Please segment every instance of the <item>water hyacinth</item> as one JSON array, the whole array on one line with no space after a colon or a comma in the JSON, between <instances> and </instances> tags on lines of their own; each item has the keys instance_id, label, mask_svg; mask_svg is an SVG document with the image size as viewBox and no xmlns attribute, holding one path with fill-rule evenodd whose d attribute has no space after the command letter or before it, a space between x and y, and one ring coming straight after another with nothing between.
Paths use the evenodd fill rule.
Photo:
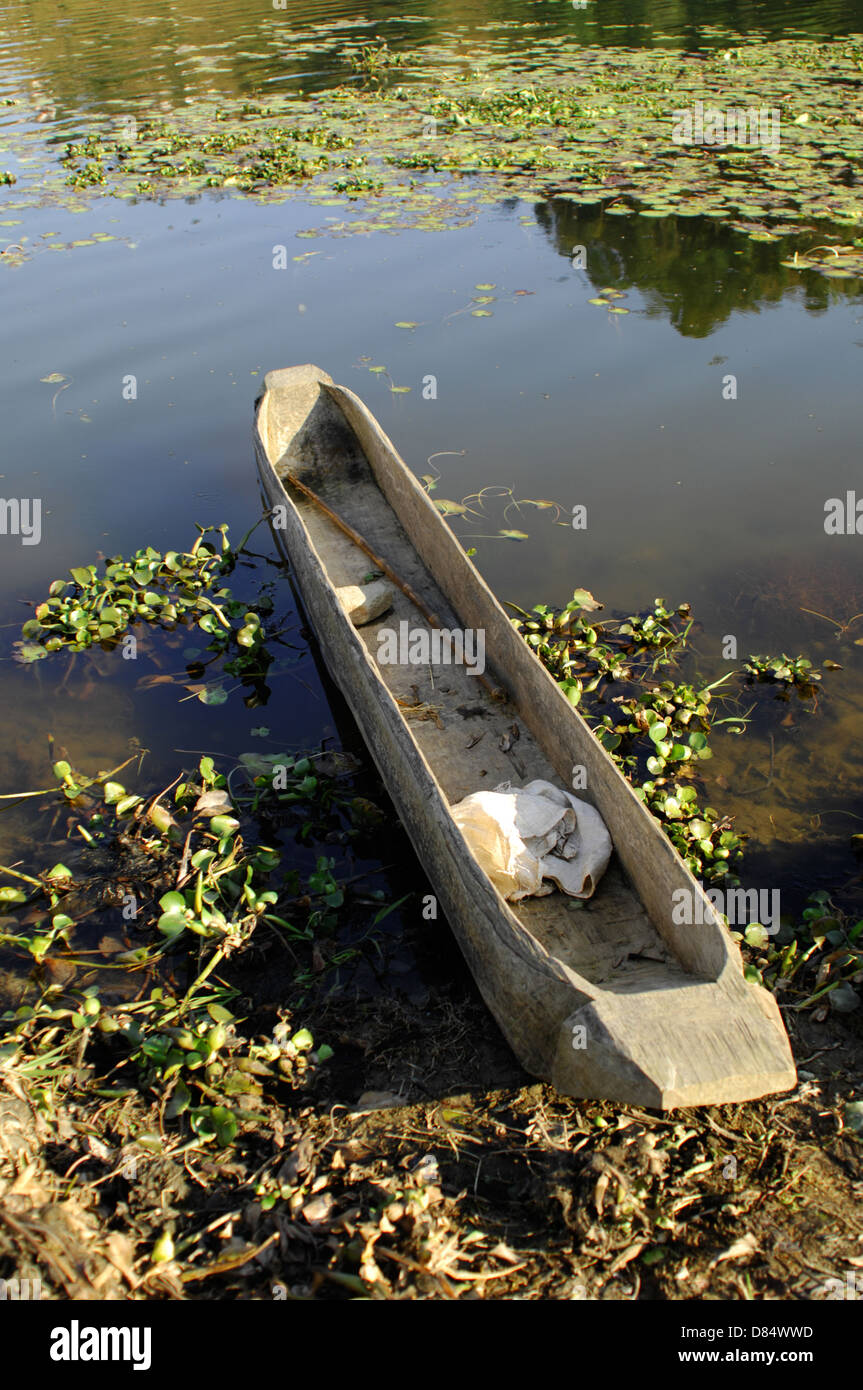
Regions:
<instances>
[{"instance_id":1,"label":"water hyacinth","mask_svg":"<svg viewBox=\"0 0 863 1390\"><path fill-rule=\"evenodd\" d=\"M23 624L21 640L15 644L15 658L26 665L60 650L79 652L98 644L109 650L130 639L130 629L141 621L172 632L178 625L194 625L211 639L206 650L218 656L229 656L224 669L230 674L242 676L255 670L269 660L264 649L266 634L258 612L233 598L230 589L219 582L235 563L236 553L231 550L226 525L215 528L199 528L200 534L188 553L169 550L163 554L149 546L136 552L128 561L119 555L106 560L101 575L96 565L72 567L70 580L56 580L50 585L47 599L36 606L34 618ZM197 693L204 704L223 703L228 694L218 686L201 688ZM212 529L221 538L218 550L202 541Z\"/></svg>"},{"instance_id":2,"label":"water hyacinth","mask_svg":"<svg viewBox=\"0 0 863 1390\"><path fill-rule=\"evenodd\" d=\"M596 620L589 616L602 606L583 588L558 613L541 603L529 613L521 609L514 623L572 703L584 714L602 745L620 767L694 874L705 881L734 883L743 858L743 838L733 828L731 819L710 805L701 805L697 782L699 765L712 757L709 739L714 726L725 723L743 732L746 716L719 717L714 705L714 691L733 678L729 674L710 684L658 678L658 673L676 668L685 654L693 623L688 603L671 610L658 598L650 611L620 620ZM742 665L741 676L788 683L804 699L810 695L820 677L804 657L770 659L754 657Z\"/></svg>"}]
</instances>

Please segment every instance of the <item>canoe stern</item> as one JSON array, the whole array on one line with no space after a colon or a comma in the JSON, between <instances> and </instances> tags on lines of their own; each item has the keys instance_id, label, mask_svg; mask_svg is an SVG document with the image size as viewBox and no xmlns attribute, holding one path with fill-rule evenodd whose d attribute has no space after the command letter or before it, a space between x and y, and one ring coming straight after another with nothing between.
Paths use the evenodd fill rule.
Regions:
<instances>
[{"instance_id":1,"label":"canoe stern","mask_svg":"<svg viewBox=\"0 0 863 1390\"><path fill-rule=\"evenodd\" d=\"M610 990L573 1012L562 1026L550 1079L562 1093L588 1098L599 1098L661 1110L745 1101L794 1088L797 1080L792 1054L775 1000L762 987L741 982L740 990L694 979L691 984L630 994Z\"/></svg>"}]
</instances>

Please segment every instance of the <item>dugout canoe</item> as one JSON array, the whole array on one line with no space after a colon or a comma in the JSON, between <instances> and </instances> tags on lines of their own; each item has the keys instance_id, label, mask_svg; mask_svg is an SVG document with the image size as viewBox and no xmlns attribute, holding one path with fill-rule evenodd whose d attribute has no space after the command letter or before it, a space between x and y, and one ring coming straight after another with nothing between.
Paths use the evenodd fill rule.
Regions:
<instances>
[{"instance_id":1,"label":"dugout canoe","mask_svg":"<svg viewBox=\"0 0 863 1390\"><path fill-rule=\"evenodd\" d=\"M361 399L311 364L269 372L256 412L255 450L267 503L274 511L274 533L290 566L327 666L350 708L489 1009L523 1066L567 1094L663 1109L744 1100L793 1088L797 1075L776 1000L763 988L744 979L739 950L713 904L589 728L527 646L429 498ZM616 850L593 898L579 905L563 894L506 902L472 855L449 810L472 791L541 778L569 788L574 767L586 768L587 786L577 793L601 811ZM430 631L429 612L449 630L485 631L486 685L460 665L378 664L379 630ZM361 583L372 567L367 555L295 483L305 485L387 562L419 600L419 607L397 588L391 610L365 626L354 626L335 591ZM679 889L689 892L694 926L676 922Z\"/></svg>"}]
</instances>

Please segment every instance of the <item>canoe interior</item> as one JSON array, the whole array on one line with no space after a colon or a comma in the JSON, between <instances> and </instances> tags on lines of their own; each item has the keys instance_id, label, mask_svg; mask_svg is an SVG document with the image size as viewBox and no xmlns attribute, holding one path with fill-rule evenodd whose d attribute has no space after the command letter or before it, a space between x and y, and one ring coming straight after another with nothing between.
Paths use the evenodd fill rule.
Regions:
<instances>
[{"instance_id":1,"label":"canoe interior","mask_svg":"<svg viewBox=\"0 0 863 1390\"><path fill-rule=\"evenodd\" d=\"M670 843L591 732L529 650L449 529L362 401L309 364L269 373L257 417L256 450L267 502L283 513L275 528L320 641L322 655L351 709L487 1003L524 1067L566 1093L662 1108L747 1099L792 1087L797 1077L776 1001L767 991L744 981L740 956L726 926ZM582 905L562 893L506 904L470 852L448 809L474 790L540 778L568 787L574 767L584 768L588 786L581 794L601 811L616 851L593 899ZM435 615L433 624L400 590L382 618L355 630L340 605L335 590L360 583L374 565L290 480L301 480L379 554ZM403 659L381 665L379 636L402 626L415 636L439 629L485 631L489 682L501 686L509 698L503 703L462 665L434 661L432 668ZM703 926L675 922L671 896L681 887L691 894Z\"/></svg>"},{"instance_id":2,"label":"canoe interior","mask_svg":"<svg viewBox=\"0 0 863 1390\"><path fill-rule=\"evenodd\" d=\"M518 709L511 702L501 703L463 665L377 665L379 675L409 722L410 730L451 806L475 791L509 781L516 785L540 777L561 786L560 777ZM337 402L322 389L298 429L290 418L269 420L270 438L289 440L286 450L273 460L278 477L288 484L296 475L367 541L420 596L446 629L465 625L428 569L378 485L366 456ZM692 982L659 935L615 854L593 898L583 903L558 892L509 905L523 927L547 951L593 985L618 993L668 988ZM370 560L310 501L293 488L289 493L333 587L360 584L372 567ZM356 632L374 661L379 651L378 633L406 621L412 633L430 626L409 599L396 589L392 610Z\"/></svg>"}]
</instances>

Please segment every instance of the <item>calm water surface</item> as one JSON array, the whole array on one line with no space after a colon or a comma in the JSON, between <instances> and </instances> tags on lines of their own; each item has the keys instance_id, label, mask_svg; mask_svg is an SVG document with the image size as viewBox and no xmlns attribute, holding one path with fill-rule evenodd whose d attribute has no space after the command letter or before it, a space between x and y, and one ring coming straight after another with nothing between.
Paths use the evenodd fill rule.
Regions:
<instances>
[{"instance_id":1,"label":"calm water surface","mask_svg":"<svg viewBox=\"0 0 863 1390\"><path fill-rule=\"evenodd\" d=\"M694 604L699 667L711 679L722 673L722 639L735 634L740 653L787 650L840 661L815 709L792 704L742 738L717 736L709 795L752 834L751 879L789 889L841 886L849 902L861 891L849 836L863 827L859 725L863 695L863 621L835 635L863 606L860 538L824 535L824 499L862 486L859 420L863 307L857 282L802 280L781 266L778 246L755 244L707 220L577 217L569 204L504 201L453 231L341 234L342 213L292 199L269 207L217 194L157 203L98 199L81 211L36 206L0 215L0 242L86 241L101 233L116 239L31 258L2 274L3 495L43 498L42 544L0 543L2 779L8 792L50 785L49 731L75 762L91 770L122 762L134 740L150 750L140 785L169 781L191 749L235 754L256 746L300 748L346 735L343 712L323 687L286 582L263 560L236 579L248 592L273 579L285 637L266 709L245 707L240 689L221 708L206 708L151 677L183 667L180 650L156 641L138 664L103 655L70 671L62 659L20 669L8 656L26 607L71 565L142 546L186 547L197 523L229 522L238 537L260 516L250 440L253 403L267 369L311 360L362 395L417 474L439 473L437 496L458 500L486 488L484 514L455 523L497 595L524 604L564 601L582 584L614 611L637 611L658 596ZM169 109L206 91L257 94L286 83L322 87L350 76L349 54L371 37L430 48L451 39L519 44L527 33L577 35L585 43L699 47L722 41L722 31L822 37L863 30L863 3L600 3L451 3L289 4L285 12L230 3L101 7L88 3L0 3L0 93L26 99L1 120L41 120L48 142L105 110ZM16 807L0 816L1 855L25 856L44 835L63 836L41 813ZM623 291L628 314L612 317L588 302L606 284ZM574 532L565 519L578 502L588 507L588 531ZM474 317L476 285L490 285L489 317ZM588 270L573 269L572 246L589 245ZM289 269L273 271L273 245L287 245ZM125 375L138 377L138 400L122 399ZM726 375L737 377L737 400L723 399ZM422 380L436 377L437 399L423 399ZM524 500L553 499L562 510L532 508ZM497 536L506 527L529 534L522 543ZM273 555L262 527L257 548Z\"/></svg>"}]
</instances>

